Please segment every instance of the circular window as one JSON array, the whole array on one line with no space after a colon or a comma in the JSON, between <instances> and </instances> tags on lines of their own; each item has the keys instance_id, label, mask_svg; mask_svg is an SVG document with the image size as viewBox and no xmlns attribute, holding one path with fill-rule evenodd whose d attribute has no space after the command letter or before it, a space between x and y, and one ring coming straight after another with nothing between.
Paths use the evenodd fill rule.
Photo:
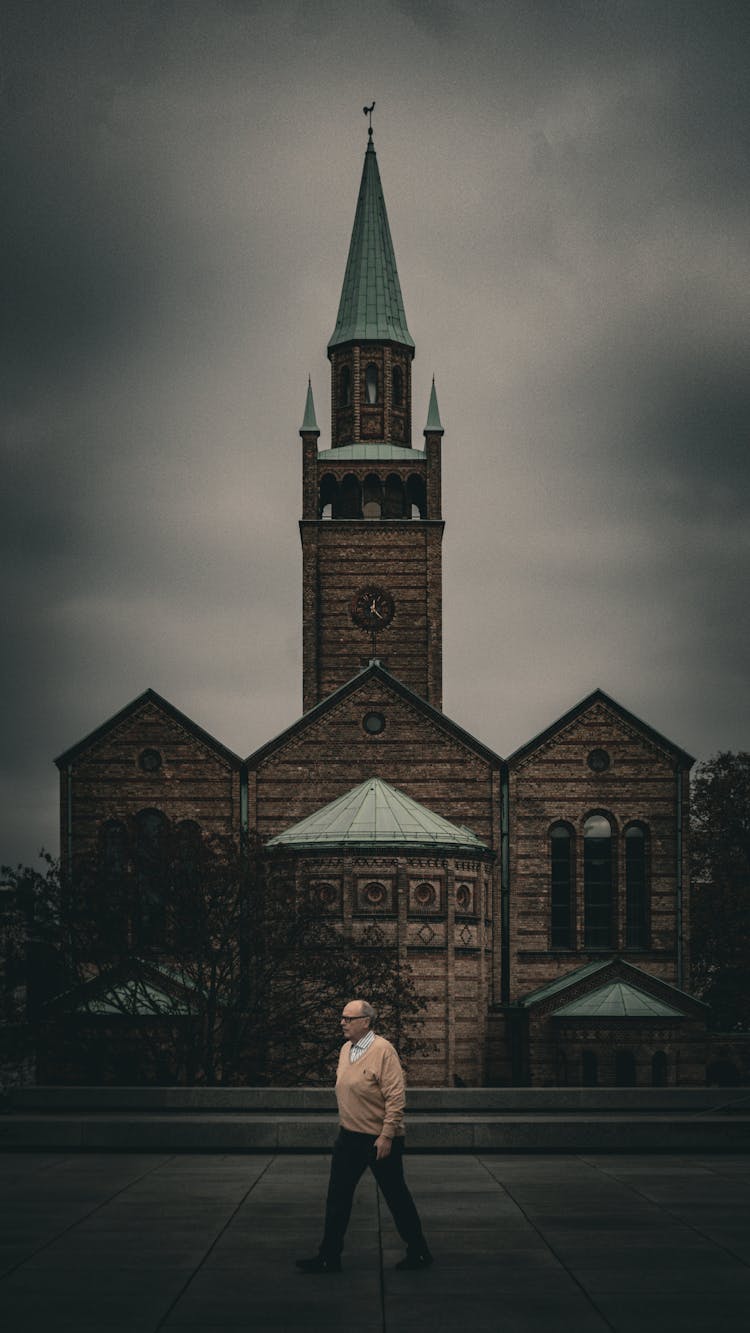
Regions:
<instances>
[{"instance_id":1,"label":"circular window","mask_svg":"<svg viewBox=\"0 0 750 1333\"><path fill-rule=\"evenodd\" d=\"M142 751L139 757L139 766L145 772L156 772L162 767L162 756L158 750L149 748Z\"/></svg>"},{"instance_id":2,"label":"circular window","mask_svg":"<svg viewBox=\"0 0 750 1333\"><path fill-rule=\"evenodd\" d=\"M374 907L380 907L384 906L386 899L386 892L384 886L378 883L371 883L366 885L363 894L364 901Z\"/></svg>"},{"instance_id":3,"label":"circular window","mask_svg":"<svg viewBox=\"0 0 750 1333\"><path fill-rule=\"evenodd\" d=\"M468 885L464 884L460 884L456 890L456 904L460 911L466 911L470 909L471 903L471 891Z\"/></svg>"},{"instance_id":4,"label":"circular window","mask_svg":"<svg viewBox=\"0 0 750 1333\"><path fill-rule=\"evenodd\" d=\"M327 907L332 905L336 900L337 895L335 887L327 882L318 886L316 892L319 903L323 906Z\"/></svg>"},{"instance_id":5,"label":"circular window","mask_svg":"<svg viewBox=\"0 0 750 1333\"><path fill-rule=\"evenodd\" d=\"M382 713L373 711L366 714L363 719L363 726L366 732L371 735L377 735L383 732L386 724L384 715Z\"/></svg>"},{"instance_id":6,"label":"circular window","mask_svg":"<svg viewBox=\"0 0 750 1333\"><path fill-rule=\"evenodd\" d=\"M414 893L415 902L419 907L423 908L434 907L437 897L436 891L433 885L425 882L416 886Z\"/></svg>"},{"instance_id":7,"label":"circular window","mask_svg":"<svg viewBox=\"0 0 750 1333\"><path fill-rule=\"evenodd\" d=\"M589 754L587 760L588 765L591 770L596 773L601 773L608 770L611 762L609 754L604 749L594 749Z\"/></svg>"}]
</instances>

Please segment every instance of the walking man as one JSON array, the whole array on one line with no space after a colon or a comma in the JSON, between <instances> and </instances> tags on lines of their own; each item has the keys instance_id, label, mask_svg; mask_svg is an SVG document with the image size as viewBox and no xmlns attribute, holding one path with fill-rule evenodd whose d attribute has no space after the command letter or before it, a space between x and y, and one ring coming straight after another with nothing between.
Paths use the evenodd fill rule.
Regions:
<instances>
[{"instance_id":1,"label":"walking man","mask_svg":"<svg viewBox=\"0 0 750 1333\"><path fill-rule=\"evenodd\" d=\"M356 1186L365 1170L369 1166L391 1212L398 1232L407 1246L406 1256L395 1266L399 1269L426 1269L433 1261L423 1235L420 1220L403 1174L405 1080L399 1058L392 1044L372 1030L377 1011L365 1000L351 1000L344 1007L340 1023L345 1040L339 1056L336 1085L340 1127L332 1157L323 1236L317 1257L297 1260L297 1267L307 1273L333 1273L342 1271L340 1259Z\"/></svg>"}]
</instances>

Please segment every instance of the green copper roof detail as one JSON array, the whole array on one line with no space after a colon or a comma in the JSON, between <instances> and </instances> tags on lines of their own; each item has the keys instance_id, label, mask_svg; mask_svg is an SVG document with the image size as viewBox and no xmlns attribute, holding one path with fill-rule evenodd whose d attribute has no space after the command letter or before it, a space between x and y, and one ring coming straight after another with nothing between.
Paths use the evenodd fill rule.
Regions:
<instances>
[{"instance_id":1,"label":"green copper roof detail","mask_svg":"<svg viewBox=\"0 0 750 1333\"><path fill-rule=\"evenodd\" d=\"M310 378L309 377L304 415L300 433L315 433L319 435L320 431L317 423L314 405L313 395Z\"/></svg>"},{"instance_id":2,"label":"green copper roof detail","mask_svg":"<svg viewBox=\"0 0 750 1333\"><path fill-rule=\"evenodd\" d=\"M564 1005L555 1011L554 1017L611 1018L665 1018L684 1017L683 1013L669 1004L624 981L617 980L603 986Z\"/></svg>"},{"instance_id":3,"label":"green copper roof detail","mask_svg":"<svg viewBox=\"0 0 750 1333\"><path fill-rule=\"evenodd\" d=\"M479 852L486 850L486 845L468 829L454 825L381 779L370 778L332 802L270 840L267 846L276 847L418 844L457 848Z\"/></svg>"},{"instance_id":4,"label":"green copper roof detail","mask_svg":"<svg viewBox=\"0 0 750 1333\"><path fill-rule=\"evenodd\" d=\"M433 377L429 402L427 420L424 430L424 434L431 433L436 433L443 434L444 432L440 417L435 387L435 382Z\"/></svg>"},{"instance_id":5,"label":"green copper roof detail","mask_svg":"<svg viewBox=\"0 0 750 1333\"><path fill-rule=\"evenodd\" d=\"M329 350L347 342L369 340L392 341L414 348L414 342L408 330L374 144L370 138L366 152L349 251L336 324L328 346Z\"/></svg>"},{"instance_id":6,"label":"green copper roof detail","mask_svg":"<svg viewBox=\"0 0 750 1333\"><path fill-rule=\"evenodd\" d=\"M411 466L425 463L424 451L389 443L367 441L319 451L318 458L335 461L358 460L393 460L407 463Z\"/></svg>"}]
</instances>

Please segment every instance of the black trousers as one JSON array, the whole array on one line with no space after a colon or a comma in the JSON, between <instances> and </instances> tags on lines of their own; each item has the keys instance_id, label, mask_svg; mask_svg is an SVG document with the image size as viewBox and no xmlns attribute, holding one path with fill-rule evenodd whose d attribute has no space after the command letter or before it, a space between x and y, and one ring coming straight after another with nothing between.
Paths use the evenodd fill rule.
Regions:
<instances>
[{"instance_id":1,"label":"black trousers","mask_svg":"<svg viewBox=\"0 0 750 1333\"><path fill-rule=\"evenodd\" d=\"M345 1233L349 1222L355 1189L366 1168L370 1168L390 1210L399 1234L410 1250L419 1250L424 1244L420 1219L403 1175L403 1137L393 1139L390 1155L377 1161L374 1147L376 1136L349 1131L342 1128L334 1145L327 1198L324 1233L320 1254L327 1259L338 1259L342 1251Z\"/></svg>"}]
</instances>

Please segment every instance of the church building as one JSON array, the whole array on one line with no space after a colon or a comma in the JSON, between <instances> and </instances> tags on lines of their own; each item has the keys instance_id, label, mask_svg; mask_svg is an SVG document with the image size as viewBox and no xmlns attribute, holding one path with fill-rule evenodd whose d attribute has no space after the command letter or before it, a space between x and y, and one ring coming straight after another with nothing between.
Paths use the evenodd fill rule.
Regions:
<instances>
[{"instance_id":1,"label":"church building","mask_svg":"<svg viewBox=\"0 0 750 1333\"><path fill-rule=\"evenodd\" d=\"M441 460L444 436L434 382L420 441L412 421L412 364L416 350L407 323L372 133L370 129L338 313L327 351L331 370L331 433L324 448L309 384L301 429L303 714L244 760L150 689L60 757L62 859L69 868L95 846L116 853L128 825L149 849L166 818L238 838L251 834L355 944L374 924L410 971L427 1004L424 1034L432 1049L410 1069L410 1081L426 1085L650 1085L704 1083L707 1009L687 993L689 755L598 688L505 759L442 712L442 539Z\"/></svg>"}]
</instances>

